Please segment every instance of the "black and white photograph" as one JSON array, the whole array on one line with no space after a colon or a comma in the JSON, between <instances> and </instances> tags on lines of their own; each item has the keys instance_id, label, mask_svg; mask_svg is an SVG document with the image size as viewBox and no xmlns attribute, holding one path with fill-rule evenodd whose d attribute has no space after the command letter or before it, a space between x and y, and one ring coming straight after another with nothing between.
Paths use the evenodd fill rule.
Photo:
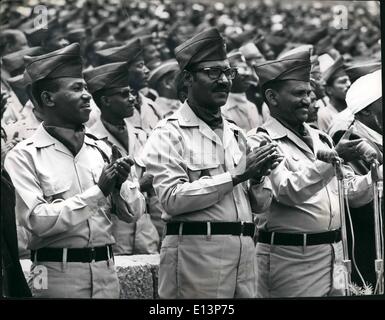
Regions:
<instances>
[{"instance_id":1,"label":"black and white photograph","mask_svg":"<svg viewBox=\"0 0 385 320\"><path fill-rule=\"evenodd\" d=\"M230 317L240 313L237 301L329 299L384 299L383 128L381 20L384 8L378 1L254 0L2 0L0 6L1 133L0 300L30 300L53 299L146 301L145 318ZM187 299L195 304L182 305Z\"/></svg>"}]
</instances>

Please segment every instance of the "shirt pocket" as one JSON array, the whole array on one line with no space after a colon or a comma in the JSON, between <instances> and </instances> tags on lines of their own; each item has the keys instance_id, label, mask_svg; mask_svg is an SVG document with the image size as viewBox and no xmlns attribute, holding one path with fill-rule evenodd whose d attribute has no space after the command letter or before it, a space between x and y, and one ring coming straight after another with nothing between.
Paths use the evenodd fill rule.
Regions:
<instances>
[{"instance_id":1,"label":"shirt pocket","mask_svg":"<svg viewBox=\"0 0 385 320\"><path fill-rule=\"evenodd\" d=\"M219 168L220 164L218 163L188 163L187 166L188 174L190 183L191 182L193 182L203 177L210 177L219 173Z\"/></svg>"},{"instance_id":2,"label":"shirt pocket","mask_svg":"<svg viewBox=\"0 0 385 320\"><path fill-rule=\"evenodd\" d=\"M41 186L43 193L44 198L48 203L64 201L65 199L69 197L69 193L71 188L72 181L64 179L50 179L46 180L42 180L41 182Z\"/></svg>"}]
</instances>

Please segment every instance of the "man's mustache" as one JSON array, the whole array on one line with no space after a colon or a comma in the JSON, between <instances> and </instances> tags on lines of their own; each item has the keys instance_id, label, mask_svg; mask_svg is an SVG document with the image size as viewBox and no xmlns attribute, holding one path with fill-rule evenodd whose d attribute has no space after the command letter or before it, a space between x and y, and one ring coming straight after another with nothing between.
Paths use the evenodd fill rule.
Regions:
<instances>
[{"instance_id":1,"label":"man's mustache","mask_svg":"<svg viewBox=\"0 0 385 320\"><path fill-rule=\"evenodd\" d=\"M230 86L228 85L224 85L225 84L221 85L217 85L213 88L213 92L227 92L227 94L230 90Z\"/></svg>"}]
</instances>

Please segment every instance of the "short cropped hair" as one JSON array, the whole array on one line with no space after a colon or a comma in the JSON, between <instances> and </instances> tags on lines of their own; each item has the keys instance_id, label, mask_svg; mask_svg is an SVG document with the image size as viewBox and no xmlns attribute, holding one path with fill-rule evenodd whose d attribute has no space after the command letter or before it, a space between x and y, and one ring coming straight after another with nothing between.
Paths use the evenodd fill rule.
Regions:
<instances>
[{"instance_id":1,"label":"short cropped hair","mask_svg":"<svg viewBox=\"0 0 385 320\"><path fill-rule=\"evenodd\" d=\"M285 80L272 80L274 81L269 81L264 84L263 84L261 89L262 91L263 99L266 103L267 104L268 102L265 93L267 89L271 89L276 91L280 91L284 85L285 84Z\"/></svg>"},{"instance_id":2,"label":"short cropped hair","mask_svg":"<svg viewBox=\"0 0 385 320\"><path fill-rule=\"evenodd\" d=\"M31 87L31 91L32 95L39 107L44 107L42 102L41 95L42 92L45 91L57 92L59 89L60 85L57 79L42 79L32 83Z\"/></svg>"}]
</instances>

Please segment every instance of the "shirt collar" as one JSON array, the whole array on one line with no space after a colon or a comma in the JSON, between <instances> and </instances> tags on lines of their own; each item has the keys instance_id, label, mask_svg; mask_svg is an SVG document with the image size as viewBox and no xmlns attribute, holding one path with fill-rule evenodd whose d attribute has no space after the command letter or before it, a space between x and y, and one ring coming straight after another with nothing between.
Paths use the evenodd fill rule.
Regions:
<instances>
[{"instance_id":1,"label":"shirt collar","mask_svg":"<svg viewBox=\"0 0 385 320\"><path fill-rule=\"evenodd\" d=\"M33 136L30 138L31 140L37 148L42 148L47 147L51 145L58 144L58 140L51 136L44 128L42 123L40 123ZM84 143L95 146L96 145L94 140L86 135L85 136ZM88 131L86 127L86 129L86 134Z\"/></svg>"}]
</instances>

